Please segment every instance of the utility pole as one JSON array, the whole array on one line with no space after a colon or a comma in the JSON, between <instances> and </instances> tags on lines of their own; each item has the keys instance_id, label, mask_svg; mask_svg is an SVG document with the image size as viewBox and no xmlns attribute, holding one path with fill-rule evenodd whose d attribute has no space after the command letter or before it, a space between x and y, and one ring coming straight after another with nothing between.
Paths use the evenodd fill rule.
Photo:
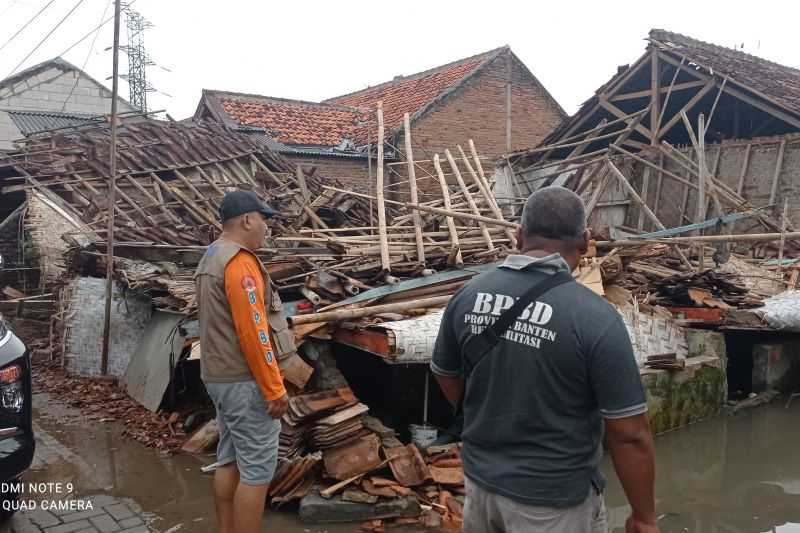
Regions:
<instances>
[{"instance_id":1,"label":"utility pole","mask_svg":"<svg viewBox=\"0 0 800 533\"><path fill-rule=\"evenodd\" d=\"M108 371L111 318L111 305L113 290L115 199L116 194L117 154L117 105L118 97L119 63L118 58L120 30L121 0L115 0L113 60L111 118L110 171L108 193L108 219L107 242L105 304L104 325L102 345L101 371L102 375L107 375Z\"/></svg>"}]
</instances>

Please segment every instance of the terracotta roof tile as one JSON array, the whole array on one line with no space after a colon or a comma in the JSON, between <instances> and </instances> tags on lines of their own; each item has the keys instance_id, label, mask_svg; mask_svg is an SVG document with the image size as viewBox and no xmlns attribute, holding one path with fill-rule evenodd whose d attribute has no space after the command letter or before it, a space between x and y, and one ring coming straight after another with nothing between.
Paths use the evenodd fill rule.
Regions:
<instances>
[{"instance_id":1,"label":"terracotta roof tile","mask_svg":"<svg viewBox=\"0 0 800 533\"><path fill-rule=\"evenodd\" d=\"M218 101L224 112L234 121L242 125L264 128L272 138L279 142L292 145L337 146L345 139L353 139L359 127L361 113L357 110L338 105L324 104L240 94L209 91Z\"/></svg>"},{"instance_id":2,"label":"terracotta roof tile","mask_svg":"<svg viewBox=\"0 0 800 533\"><path fill-rule=\"evenodd\" d=\"M393 130L402 126L404 113L413 114L435 99L445 91L455 86L486 61L494 56L499 51L496 50L465 59L410 76L398 77L391 81L356 92L326 100L326 102L367 109L374 109L378 101L382 101L384 109L384 120L387 130Z\"/></svg>"},{"instance_id":3,"label":"terracotta roof tile","mask_svg":"<svg viewBox=\"0 0 800 533\"><path fill-rule=\"evenodd\" d=\"M359 91L317 103L229 92L204 90L204 96L214 99L223 113L237 124L264 128L274 140L289 145L338 146L345 140L353 140L357 146L375 140L376 120L373 112L378 101L383 101L385 126L387 133L402 126L404 112L413 115L445 92L455 87L474 71L506 48L501 48L409 76L395 78L391 81Z\"/></svg>"}]
</instances>

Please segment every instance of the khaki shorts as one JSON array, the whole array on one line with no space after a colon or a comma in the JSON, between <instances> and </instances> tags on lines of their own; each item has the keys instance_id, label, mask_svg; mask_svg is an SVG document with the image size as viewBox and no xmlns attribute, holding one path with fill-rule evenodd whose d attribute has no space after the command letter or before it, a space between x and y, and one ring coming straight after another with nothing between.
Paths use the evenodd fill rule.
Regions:
<instances>
[{"instance_id":1,"label":"khaki shorts","mask_svg":"<svg viewBox=\"0 0 800 533\"><path fill-rule=\"evenodd\" d=\"M220 436L217 451L217 463L221 466L236 462L242 483L253 486L270 484L276 469L279 440L281 425L280 421L271 417L267 411L267 404L256 381L229 383L204 383L217 411L217 420Z\"/></svg>"},{"instance_id":2,"label":"khaki shorts","mask_svg":"<svg viewBox=\"0 0 800 533\"><path fill-rule=\"evenodd\" d=\"M465 533L607 533L606 513L603 496L592 489L585 502L573 507L563 508L541 507L522 504L505 497L486 491L467 478L465 482L466 494L463 529Z\"/></svg>"}]
</instances>

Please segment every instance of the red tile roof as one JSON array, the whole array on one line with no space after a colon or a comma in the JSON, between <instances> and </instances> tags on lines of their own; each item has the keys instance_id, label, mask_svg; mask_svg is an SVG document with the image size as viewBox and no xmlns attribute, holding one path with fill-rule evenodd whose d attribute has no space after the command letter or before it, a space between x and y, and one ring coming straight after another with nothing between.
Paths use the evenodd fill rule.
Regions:
<instances>
[{"instance_id":1,"label":"red tile roof","mask_svg":"<svg viewBox=\"0 0 800 533\"><path fill-rule=\"evenodd\" d=\"M414 114L424 109L449 91L455 88L480 67L508 49L504 47L409 76L397 77L392 81L318 103L220 91L204 90L199 113L204 103L222 120L230 124L264 128L271 138L283 144L334 147L346 140L362 145L375 141L376 121L374 110L378 101L383 101L385 126L388 133L402 126L404 113Z\"/></svg>"},{"instance_id":2,"label":"red tile roof","mask_svg":"<svg viewBox=\"0 0 800 533\"><path fill-rule=\"evenodd\" d=\"M457 86L478 68L508 48L504 47L408 76L400 76L388 82L345 95L325 100L326 103L332 103L365 109L375 109L378 100L383 102L385 127L389 131L402 127L404 112L412 115L427 106L445 92Z\"/></svg>"},{"instance_id":3,"label":"red tile roof","mask_svg":"<svg viewBox=\"0 0 800 533\"><path fill-rule=\"evenodd\" d=\"M358 129L362 114L358 110L339 105L325 104L217 91L204 91L204 96L213 98L229 118L240 125L264 128L273 139L281 143L293 145L337 146L345 139L352 139Z\"/></svg>"},{"instance_id":4,"label":"red tile roof","mask_svg":"<svg viewBox=\"0 0 800 533\"><path fill-rule=\"evenodd\" d=\"M679 34L659 29L652 29L649 35L651 41L665 51L685 56L694 63L711 70L718 76L727 76L732 80L768 98L792 111L800 113L800 70L769 61L740 51L708 43Z\"/></svg>"}]
</instances>

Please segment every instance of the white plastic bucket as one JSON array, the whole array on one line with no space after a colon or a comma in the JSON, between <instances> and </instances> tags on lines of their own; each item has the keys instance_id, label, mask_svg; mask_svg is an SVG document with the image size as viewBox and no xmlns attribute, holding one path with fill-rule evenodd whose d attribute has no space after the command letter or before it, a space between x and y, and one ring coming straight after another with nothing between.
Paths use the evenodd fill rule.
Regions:
<instances>
[{"instance_id":1,"label":"white plastic bucket","mask_svg":"<svg viewBox=\"0 0 800 533\"><path fill-rule=\"evenodd\" d=\"M424 449L430 446L435 441L438 436L438 430L434 427L423 425L410 424L409 429L412 442L418 447Z\"/></svg>"}]
</instances>

